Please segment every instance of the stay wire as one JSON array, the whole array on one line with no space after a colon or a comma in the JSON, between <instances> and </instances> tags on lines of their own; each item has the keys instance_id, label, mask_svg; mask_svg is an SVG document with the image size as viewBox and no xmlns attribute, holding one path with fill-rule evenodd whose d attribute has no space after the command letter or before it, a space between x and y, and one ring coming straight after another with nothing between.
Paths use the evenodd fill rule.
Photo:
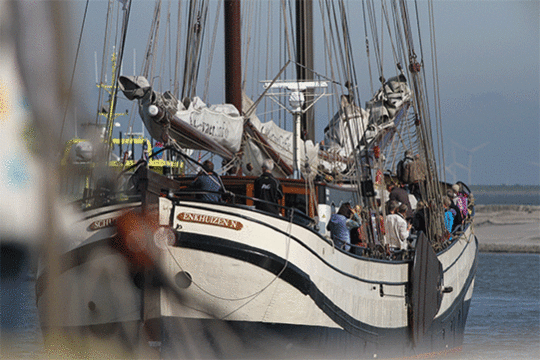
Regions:
<instances>
[{"instance_id":1,"label":"stay wire","mask_svg":"<svg viewBox=\"0 0 540 360\"><path fill-rule=\"evenodd\" d=\"M205 84L203 94L203 99L208 102L208 94L209 90L211 73L214 55L215 45L216 44L217 32L221 10L223 4L223 0L219 0L219 3L217 7L216 16L214 24L214 28L209 52L207 68L205 79Z\"/></svg>"},{"instance_id":2,"label":"stay wire","mask_svg":"<svg viewBox=\"0 0 540 360\"><path fill-rule=\"evenodd\" d=\"M175 50L175 60L174 81L173 94L178 100L179 96L179 83L178 78L179 74L180 52L180 44L182 25L182 16L181 18L182 10L182 2L180 1L178 2L177 21L176 47Z\"/></svg>"},{"instance_id":3,"label":"stay wire","mask_svg":"<svg viewBox=\"0 0 540 360\"><path fill-rule=\"evenodd\" d=\"M243 29L242 27L242 35L245 39L245 46L241 46L244 53L242 57L242 61L241 65L243 66L242 77L242 83L241 88L245 90L247 76L250 62L249 57L251 53L251 44L253 27L254 9L253 11L254 4L252 1L247 3L243 3L242 6L243 7L241 12ZM253 66L254 66L255 61L253 61ZM254 70L252 67L252 74Z\"/></svg>"},{"instance_id":4,"label":"stay wire","mask_svg":"<svg viewBox=\"0 0 540 360\"><path fill-rule=\"evenodd\" d=\"M99 123L99 116L101 112L101 104L103 91L103 87L105 79L106 64L106 60L110 38L109 29L112 25L113 16L111 16L113 5L113 0L109 0L107 12L105 28L103 45L101 67L101 72L99 82L99 86L97 106L96 113L96 117L95 124L98 125Z\"/></svg>"},{"instance_id":5,"label":"stay wire","mask_svg":"<svg viewBox=\"0 0 540 360\"><path fill-rule=\"evenodd\" d=\"M350 65L351 71L349 80L347 79L350 83L351 88L354 94L353 99L356 99L356 104L361 105L362 101L360 94L360 91L358 91L357 78L358 80L356 67L353 54L353 47L350 34L350 29L347 15L351 12L343 6L343 20L347 35L345 40L349 49L349 56L348 60ZM363 127L363 121L362 123L362 129Z\"/></svg>"},{"instance_id":6,"label":"stay wire","mask_svg":"<svg viewBox=\"0 0 540 360\"><path fill-rule=\"evenodd\" d=\"M372 73L371 66L371 60L369 42L369 38L367 28L368 19L366 17L366 6L365 4L366 0L362 0L362 11L363 15L364 31L365 40L366 54L368 65L368 70L370 81L370 86L371 94L375 93L374 92L374 89Z\"/></svg>"},{"instance_id":7,"label":"stay wire","mask_svg":"<svg viewBox=\"0 0 540 360\"><path fill-rule=\"evenodd\" d=\"M115 68L114 80L111 97L114 100L112 104L112 108L109 112L109 117L107 121L109 127L108 132L108 140L109 144L112 144L112 120L110 117L115 113L115 109L117 105L117 97L119 82L119 78L121 70L121 66L123 59L125 47L127 33L127 29L129 22L130 15L132 2L130 1L125 8L125 12L123 17L122 26L122 36L119 50L118 63L119 65ZM108 149L107 159L108 159L113 146L109 146Z\"/></svg>"},{"instance_id":8,"label":"stay wire","mask_svg":"<svg viewBox=\"0 0 540 360\"><path fill-rule=\"evenodd\" d=\"M290 244L292 232L292 227L293 217L292 212L290 218L288 225L287 231L285 260L284 264L281 270L275 275L271 281L260 289L249 295L241 297L233 298L222 297L211 292L202 287L202 286L193 280L193 284L200 290L204 293L212 297L220 300L229 301L240 301L249 299L249 300L221 318L222 320L228 317L239 310L253 300L272 285L283 273L287 269L289 262L290 248ZM170 247L167 247L168 252L175 263L181 271L184 271L185 269L175 255L171 251Z\"/></svg>"},{"instance_id":9,"label":"stay wire","mask_svg":"<svg viewBox=\"0 0 540 360\"><path fill-rule=\"evenodd\" d=\"M86 20L89 2L89 0L87 0L86 3L80 33L76 53L72 73L71 78L70 85L67 97L67 102L65 108L60 134L59 138L62 139L65 124L67 116L67 113L72 96L72 92L74 77L78 60L78 58L82 41L82 38Z\"/></svg>"},{"instance_id":10,"label":"stay wire","mask_svg":"<svg viewBox=\"0 0 540 360\"><path fill-rule=\"evenodd\" d=\"M446 172L444 171L445 167L445 163L444 144L442 130L442 120L441 105L440 92L438 70L438 60L436 42L436 36L434 16L433 5L433 1L431 0L429 2L430 18L432 33L432 57L434 66L433 70L434 88L435 100L436 118L438 127L439 141L439 163L442 164L440 171L442 172L441 177L446 183Z\"/></svg>"}]
</instances>

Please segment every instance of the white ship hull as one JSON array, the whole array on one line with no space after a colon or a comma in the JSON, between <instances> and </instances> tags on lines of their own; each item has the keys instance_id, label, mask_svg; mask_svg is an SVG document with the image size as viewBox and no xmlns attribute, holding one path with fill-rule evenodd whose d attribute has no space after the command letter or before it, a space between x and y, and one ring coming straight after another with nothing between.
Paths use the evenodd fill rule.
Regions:
<instances>
[{"instance_id":1,"label":"white ship hull","mask_svg":"<svg viewBox=\"0 0 540 360\"><path fill-rule=\"evenodd\" d=\"M62 293L72 294L63 298L65 313L49 324L42 315L42 328L64 327L121 333L135 338L144 324L152 332L145 337L153 345L159 345L162 357L238 357L251 351L261 351L269 356L289 357L301 354L313 356L386 356L447 351L460 347L473 288L478 244L469 227L452 245L437 256L443 271L443 286L453 290L443 294L439 309L432 323L419 340L414 338L410 313L412 261L378 260L354 255L334 248L331 242L314 231L294 223L283 217L275 217L244 207L193 202L181 202L176 205L162 197L159 204L159 224L176 230L176 242L159 251L157 256L162 282L170 286L152 286L149 272L136 272L119 253L109 247L113 235L111 225L121 212L107 209L87 215L78 225L87 231L88 239L67 252L64 258L76 259L59 274ZM45 285L45 272L38 277L38 309L44 315L50 290ZM103 228L91 231L91 224L102 224Z\"/></svg>"}]
</instances>

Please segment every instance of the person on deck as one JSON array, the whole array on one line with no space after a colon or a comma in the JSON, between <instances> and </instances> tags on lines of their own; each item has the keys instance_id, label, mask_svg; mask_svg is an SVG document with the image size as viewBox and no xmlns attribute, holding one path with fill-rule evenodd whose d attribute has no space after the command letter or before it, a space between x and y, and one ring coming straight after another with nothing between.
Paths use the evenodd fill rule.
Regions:
<instances>
[{"instance_id":1,"label":"person on deck","mask_svg":"<svg viewBox=\"0 0 540 360\"><path fill-rule=\"evenodd\" d=\"M413 161L406 164L405 173L406 183L408 186L410 193L414 195L417 200L421 198L421 187L425 188L425 184L427 172L426 166L422 159L420 158L419 154L416 154Z\"/></svg>"},{"instance_id":2,"label":"person on deck","mask_svg":"<svg viewBox=\"0 0 540 360\"><path fill-rule=\"evenodd\" d=\"M451 200L450 201L449 208L453 215L453 223L451 231L453 232L458 226L462 225L463 221L463 216L462 218L461 212L458 206L454 201L454 200L456 196L453 190L454 189L450 189L448 190L447 191L447 198Z\"/></svg>"},{"instance_id":3,"label":"person on deck","mask_svg":"<svg viewBox=\"0 0 540 360\"><path fill-rule=\"evenodd\" d=\"M412 225L406 221L405 217L408 210L405 204L400 204L396 201L391 201L389 204L389 215L387 215L385 224L386 230L386 243L394 250L408 250L408 239Z\"/></svg>"},{"instance_id":4,"label":"person on deck","mask_svg":"<svg viewBox=\"0 0 540 360\"><path fill-rule=\"evenodd\" d=\"M397 178L400 182L404 183L408 183L409 177L409 166L414 160L409 150L404 151L404 158L398 162L397 167Z\"/></svg>"},{"instance_id":5,"label":"person on deck","mask_svg":"<svg viewBox=\"0 0 540 360\"><path fill-rule=\"evenodd\" d=\"M256 209L262 210L274 214L279 215L279 202L283 197L283 191L280 182L271 174L274 167L274 162L270 159L264 159L262 166L262 174L255 180L254 187L254 197L264 201L256 201L255 204Z\"/></svg>"},{"instance_id":6,"label":"person on deck","mask_svg":"<svg viewBox=\"0 0 540 360\"><path fill-rule=\"evenodd\" d=\"M465 220L468 216L468 199L467 194L462 191L462 186L457 183L452 186L452 190L454 191L454 196L453 201L457 206L459 209L461 214L462 220Z\"/></svg>"},{"instance_id":7,"label":"person on deck","mask_svg":"<svg viewBox=\"0 0 540 360\"><path fill-rule=\"evenodd\" d=\"M203 191L208 191L208 193L198 194L196 195L197 199L208 201L217 202L221 202L222 197L218 192L224 192L224 187L220 177L214 172L214 165L211 160L207 160L203 162L201 170L191 185L192 188Z\"/></svg>"},{"instance_id":8,"label":"person on deck","mask_svg":"<svg viewBox=\"0 0 540 360\"><path fill-rule=\"evenodd\" d=\"M163 147L163 143L157 141L152 150L152 154L154 154L160 151ZM155 160L161 160L163 157L163 153L159 153L152 158Z\"/></svg>"},{"instance_id":9,"label":"person on deck","mask_svg":"<svg viewBox=\"0 0 540 360\"><path fill-rule=\"evenodd\" d=\"M409 200L409 194L404 188L393 183L390 183L387 187L389 194L389 199L390 201L394 200L398 202L406 205L407 207L406 219L409 219L413 217L412 207Z\"/></svg>"},{"instance_id":10,"label":"person on deck","mask_svg":"<svg viewBox=\"0 0 540 360\"><path fill-rule=\"evenodd\" d=\"M426 232L426 214L427 210L425 204L421 199L417 204L413 218L412 222L413 228L416 232Z\"/></svg>"},{"instance_id":11,"label":"person on deck","mask_svg":"<svg viewBox=\"0 0 540 360\"><path fill-rule=\"evenodd\" d=\"M452 201L449 197L445 197L443 200L443 206L445 210L444 217L445 227L447 231L451 233L453 228L454 222L454 217L455 211L453 211L450 207L452 203ZM450 240L452 239L450 236Z\"/></svg>"},{"instance_id":12,"label":"person on deck","mask_svg":"<svg viewBox=\"0 0 540 360\"><path fill-rule=\"evenodd\" d=\"M335 246L343 249L349 252L350 248L351 238L350 233L353 228L359 228L361 225L361 220L358 213L360 210L358 206L355 211L351 207L350 203L346 202L341 205L337 213L332 215L328 223L327 228L331 233L332 240L335 242Z\"/></svg>"}]
</instances>

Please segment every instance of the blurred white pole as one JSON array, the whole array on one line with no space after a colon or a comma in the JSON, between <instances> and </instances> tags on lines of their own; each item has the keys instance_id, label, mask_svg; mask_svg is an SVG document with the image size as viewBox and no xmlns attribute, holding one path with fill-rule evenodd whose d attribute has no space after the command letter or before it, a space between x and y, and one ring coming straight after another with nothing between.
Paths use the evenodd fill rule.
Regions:
<instances>
[{"instance_id":1,"label":"blurred white pole","mask_svg":"<svg viewBox=\"0 0 540 360\"><path fill-rule=\"evenodd\" d=\"M97 53L95 50L94 54L95 66L95 83L98 84L98 66L97 57Z\"/></svg>"}]
</instances>

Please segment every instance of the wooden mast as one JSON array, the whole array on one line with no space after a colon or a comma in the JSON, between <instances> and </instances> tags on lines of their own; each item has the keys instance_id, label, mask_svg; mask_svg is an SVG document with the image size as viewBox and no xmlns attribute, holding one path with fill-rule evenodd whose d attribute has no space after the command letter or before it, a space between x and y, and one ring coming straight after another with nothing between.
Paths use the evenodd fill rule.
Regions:
<instances>
[{"instance_id":1,"label":"wooden mast","mask_svg":"<svg viewBox=\"0 0 540 360\"><path fill-rule=\"evenodd\" d=\"M314 68L313 57L313 5L312 0L296 0L296 21L297 55L297 77L299 81L312 81L314 76L312 69ZM303 140L315 140L314 108L311 108L303 114L301 120L302 126ZM305 97L307 101L306 106L313 100L313 90L309 89L305 91Z\"/></svg>"},{"instance_id":2,"label":"wooden mast","mask_svg":"<svg viewBox=\"0 0 540 360\"><path fill-rule=\"evenodd\" d=\"M225 41L225 81L226 103L233 104L242 115L242 112L241 67L241 43L240 0L224 0L224 7Z\"/></svg>"}]
</instances>

